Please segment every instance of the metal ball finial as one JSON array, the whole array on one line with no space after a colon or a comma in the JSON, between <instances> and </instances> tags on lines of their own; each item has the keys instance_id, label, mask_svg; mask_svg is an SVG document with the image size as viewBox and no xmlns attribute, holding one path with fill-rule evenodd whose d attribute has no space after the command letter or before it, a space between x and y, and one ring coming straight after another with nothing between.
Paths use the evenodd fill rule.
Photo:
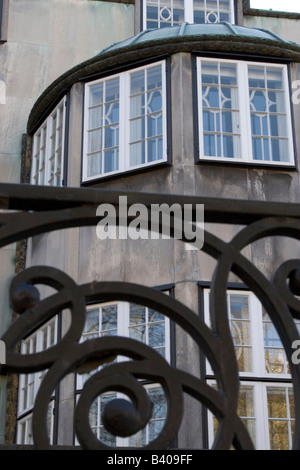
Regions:
<instances>
[{"instance_id":1,"label":"metal ball finial","mask_svg":"<svg viewBox=\"0 0 300 470\"><path fill-rule=\"evenodd\" d=\"M11 292L11 300L13 307L16 312L21 314L29 308L31 308L39 302L40 298L40 294L38 290L34 285L25 283L20 283L15 286Z\"/></svg>"},{"instance_id":2,"label":"metal ball finial","mask_svg":"<svg viewBox=\"0 0 300 470\"><path fill-rule=\"evenodd\" d=\"M102 414L102 421L105 428L111 433L118 436L123 437L127 437L137 432L140 428L140 421L138 413L133 403L127 400L123 399L114 399L106 405Z\"/></svg>"}]
</instances>

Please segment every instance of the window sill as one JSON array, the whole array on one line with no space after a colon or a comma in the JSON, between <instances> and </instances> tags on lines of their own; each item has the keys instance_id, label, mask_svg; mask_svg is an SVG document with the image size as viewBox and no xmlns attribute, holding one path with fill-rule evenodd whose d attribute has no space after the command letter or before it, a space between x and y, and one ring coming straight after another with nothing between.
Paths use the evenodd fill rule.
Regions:
<instances>
[{"instance_id":1,"label":"window sill","mask_svg":"<svg viewBox=\"0 0 300 470\"><path fill-rule=\"evenodd\" d=\"M196 165L198 166L203 164L208 165L212 164L213 165L235 167L247 168L251 168L255 169L260 168L274 170L298 171L296 164L292 163L269 162L263 161L241 161L225 159L219 159L201 158L196 160Z\"/></svg>"},{"instance_id":2,"label":"window sill","mask_svg":"<svg viewBox=\"0 0 300 470\"><path fill-rule=\"evenodd\" d=\"M134 175L161 169L172 166L170 162L166 160L164 160L159 163L142 167L133 168L133 169L116 172L96 177L92 179L84 180L81 181L81 186L88 186L112 180L116 180L121 178L125 178Z\"/></svg>"}]
</instances>

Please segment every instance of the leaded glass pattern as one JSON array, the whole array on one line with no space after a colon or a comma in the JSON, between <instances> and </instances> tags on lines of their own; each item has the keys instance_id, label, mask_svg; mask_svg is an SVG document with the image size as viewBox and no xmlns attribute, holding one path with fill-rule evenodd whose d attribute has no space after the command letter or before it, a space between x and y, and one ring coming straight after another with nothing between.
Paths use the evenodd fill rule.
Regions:
<instances>
[{"instance_id":1,"label":"leaded glass pattern","mask_svg":"<svg viewBox=\"0 0 300 470\"><path fill-rule=\"evenodd\" d=\"M204 24L207 23L212 24L224 21L231 23L234 23L234 4L233 0L145 0L144 5L144 29L162 28L179 25L185 22L190 23Z\"/></svg>"},{"instance_id":2,"label":"leaded glass pattern","mask_svg":"<svg viewBox=\"0 0 300 470\"><path fill-rule=\"evenodd\" d=\"M233 2L230 0L194 0L193 3L194 23L208 23L212 24L217 23L224 21L231 23L233 23L233 16L234 18L233 9Z\"/></svg>"},{"instance_id":3,"label":"leaded glass pattern","mask_svg":"<svg viewBox=\"0 0 300 470\"><path fill-rule=\"evenodd\" d=\"M285 160L288 156L288 138L287 117L285 97L285 90L283 74L283 70L269 66L261 65L248 65L249 94L252 138L253 156L254 160L280 161Z\"/></svg>"},{"instance_id":4,"label":"leaded glass pattern","mask_svg":"<svg viewBox=\"0 0 300 470\"><path fill-rule=\"evenodd\" d=\"M234 158L240 156L240 130L239 126L240 116L238 97L237 68L236 64L216 62L202 62L201 67L202 95L202 110L203 128L204 156L217 157Z\"/></svg>"},{"instance_id":5,"label":"leaded glass pattern","mask_svg":"<svg viewBox=\"0 0 300 470\"><path fill-rule=\"evenodd\" d=\"M119 78L105 80L91 88L88 111L89 126L87 136L87 175L92 176L105 173L112 171L117 170L119 166L118 162L119 146Z\"/></svg>"},{"instance_id":6,"label":"leaded glass pattern","mask_svg":"<svg viewBox=\"0 0 300 470\"><path fill-rule=\"evenodd\" d=\"M292 123L288 84L287 67L282 64L264 64L256 62L232 61L227 60L205 59L197 57L198 103L199 159L231 161L245 163L287 165L294 165L295 158L294 153Z\"/></svg>"},{"instance_id":7,"label":"leaded glass pattern","mask_svg":"<svg viewBox=\"0 0 300 470\"><path fill-rule=\"evenodd\" d=\"M147 29L156 28L161 28L173 26L181 24L185 21L185 4L184 0L148 0L146 3L146 7Z\"/></svg>"},{"instance_id":8,"label":"leaded glass pattern","mask_svg":"<svg viewBox=\"0 0 300 470\"><path fill-rule=\"evenodd\" d=\"M134 166L162 159L163 157L163 140L162 91L162 77L161 66L135 72L130 75L130 166Z\"/></svg>"},{"instance_id":9,"label":"leaded glass pattern","mask_svg":"<svg viewBox=\"0 0 300 470\"><path fill-rule=\"evenodd\" d=\"M89 180L106 175L154 164L167 159L166 92L165 61L142 67L90 83L86 84L86 101L84 125L83 180Z\"/></svg>"}]
</instances>

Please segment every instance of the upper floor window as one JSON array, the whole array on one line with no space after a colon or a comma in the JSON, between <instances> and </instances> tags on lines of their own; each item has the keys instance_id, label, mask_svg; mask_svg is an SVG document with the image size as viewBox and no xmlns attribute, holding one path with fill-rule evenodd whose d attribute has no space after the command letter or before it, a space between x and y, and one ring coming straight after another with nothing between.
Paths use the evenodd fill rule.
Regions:
<instances>
[{"instance_id":1,"label":"upper floor window","mask_svg":"<svg viewBox=\"0 0 300 470\"><path fill-rule=\"evenodd\" d=\"M271 164L290 165L294 164L294 155L287 66L278 64L209 59L203 59L197 58L198 82L198 94L199 146L200 158L215 160Z\"/></svg>"},{"instance_id":2,"label":"upper floor window","mask_svg":"<svg viewBox=\"0 0 300 470\"><path fill-rule=\"evenodd\" d=\"M174 26L185 22L190 23L208 23L212 24L224 21L234 24L234 0L144 0L143 15L143 29L160 28Z\"/></svg>"},{"instance_id":3,"label":"upper floor window","mask_svg":"<svg viewBox=\"0 0 300 470\"><path fill-rule=\"evenodd\" d=\"M84 116L83 167L83 182L107 175L153 165L167 160L166 113L166 89L165 62L161 61L150 65L131 70L86 84Z\"/></svg>"},{"instance_id":4,"label":"upper floor window","mask_svg":"<svg viewBox=\"0 0 300 470\"><path fill-rule=\"evenodd\" d=\"M32 165L31 172L31 183L40 185L59 186L63 186L64 150L65 127L66 115L66 99L64 97L36 132L33 137Z\"/></svg>"}]
</instances>

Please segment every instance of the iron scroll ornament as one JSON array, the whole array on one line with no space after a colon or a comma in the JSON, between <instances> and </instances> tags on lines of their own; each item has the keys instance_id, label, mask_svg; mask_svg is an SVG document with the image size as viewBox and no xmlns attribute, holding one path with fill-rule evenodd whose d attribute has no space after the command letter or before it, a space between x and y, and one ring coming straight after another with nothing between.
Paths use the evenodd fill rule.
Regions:
<instances>
[{"instance_id":1,"label":"iron scroll ornament","mask_svg":"<svg viewBox=\"0 0 300 470\"><path fill-rule=\"evenodd\" d=\"M107 449L105 445L96 439L88 425L88 407L96 396L110 389L122 391L131 398L135 407L131 410L132 428L127 431L132 434L145 425L150 416L151 406L138 380L144 378L160 382L166 395L168 410L166 423L158 437L144 448L163 449L169 445L179 428L183 412L182 392L190 394L210 409L217 418L219 425L212 449L227 449L233 444L236 448L251 449L253 444L245 427L237 414L239 387L238 368L227 316L226 292L229 273L234 272L255 294L263 304L276 327L289 360L294 388L296 425L294 436L294 449L300 449L299 418L300 376L299 365L293 365L291 344L300 338L292 318L300 318L299 302L293 293L298 295L300 260L291 260L278 268L273 280L269 280L248 260L240 253L243 248L254 241L270 235L283 235L298 239L300 234L299 205L226 200L193 197L163 196L166 202L205 204L205 221L235 223L246 226L228 243L207 232L202 250L218 260L211 285L211 314L213 322L211 330L190 310L176 300L148 287L118 282L103 282L78 285L64 273L55 268L35 267L26 269L13 280L11 287L11 298L14 308L22 314L1 339L7 344L7 363L1 370L22 373L48 369L35 401L33 417L33 434L36 448L45 449L50 447L46 427L47 406L54 387L65 375L97 361L110 361L113 356L121 353L131 360L121 364L112 364L94 375L86 384L75 413L75 428L81 447L88 449ZM143 344L127 338L102 338L79 343L85 320L85 302L102 299L109 300L122 300L140 303L163 313L190 334L211 364L218 384L218 391L207 385L204 381L172 367L155 352ZM0 246L29 236L62 228L97 224L96 208L99 203L111 201L117 207L118 192L113 191L20 187L20 185L0 185L2 208L25 211L20 213L1 213ZM28 356L14 353L14 346L25 336L64 308L69 308L72 313L71 327L60 342L46 351ZM141 202L148 206L152 203L161 201L162 195L152 194L125 193L131 202ZM43 300L39 300L36 283L52 286L58 292ZM292 292L287 286L287 279L294 287ZM121 427L114 432L123 432Z\"/></svg>"}]
</instances>

